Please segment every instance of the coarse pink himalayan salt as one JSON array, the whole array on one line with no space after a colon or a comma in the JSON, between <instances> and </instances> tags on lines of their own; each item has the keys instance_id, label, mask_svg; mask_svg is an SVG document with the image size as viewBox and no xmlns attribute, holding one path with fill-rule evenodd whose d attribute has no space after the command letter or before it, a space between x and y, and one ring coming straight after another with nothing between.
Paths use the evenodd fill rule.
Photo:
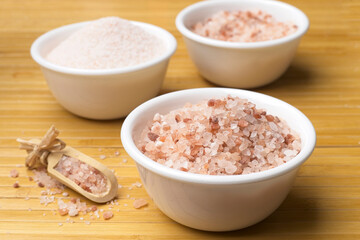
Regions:
<instances>
[{"instance_id":1,"label":"coarse pink himalayan salt","mask_svg":"<svg viewBox=\"0 0 360 240\"><path fill-rule=\"evenodd\" d=\"M67 214L72 217L75 216L76 216L80 213L78 212L83 212L83 214L85 214L89 211L87 206L86 202L81 202L79 198L75 199L75 198L67 202L65 202L61 199L58 199L58 205L59 209L58 210L60 215L63 216L67 215Z\"/></svg>"},{"instance_id":2,"label":"coarse pink himalayan salt","mask_svg":"<svg viewBox=\"0 0 360 240\"><path fill-rule=\"evenodd\" d=\"M222 11L218 12L211 17L201 22L196 23L192 28L193 32L202 36L218 40L234 42L254 42L271 40L281 38L293 34L299 28L295 25L290 23L279 22L271 15L261 10L245 11L238 10L236 11Z\"/></svg>"},{"instance_id":3,"label":"coarse pink himalayan salt","mask_svg":"<svg viewBox=\"0 0 360 240\"><path fill-rule=\"evenodd\" d=\"M79 160L72 157L66 156L64 155L59 161L55 168L59 172L66 177L74 182L78 185L84 190L94 194L98 194L103 193L107 191L107 180L105 176L98 170L91 166Z\"/></svg>"},{"instance_id":4,"label":"coarse pink himalayan salt","mask_svg":"<svg viewBox=\"0 0 360 240\"><path fill-rule=\"evenodd\" d=\"M48 189L56 188L59 189L64 189L64 185L55 179L51 177L47 174L46 169L41 169L37 170L33 170L34 175L34 179L38 184L39 187L45 187Z\"/></svg>"},{"instance_id":5,"label":"coarse pink himalayan salt","mask_svg":"<svg viewBox=\"0 0 360 240\"><path fill-rule=\"evenodd\" d=\"M106 17L91 22L86 26L75 32L53 49L45 58L55 64L68 67L82 69L106 69L121 68L136 65L147 62L163 54L165 50L165 44L161 39L129 21L116 17Z\"/></svg>"},{"instance_id":6,"label":"coarse pink himalayan salt","mask_svg":"<svg viewBox=\"0 0 360 240\"><path fill-rule=\"evenodd\" d=\"M136 199L135 201L134 199L133 206L133 207L137 209L147 206L148 204L147 200L143 199Z\"/></svg>"},{"instance_id":7,"label":"coarse pink himalayan salt","mask_svg":"<svg viewBox=\"0 0 360 240\"><path fill-rule=\"evenodd\" d=\"M103 216L104 220L108 220L112 218L113 216L113 212L111 211L105 211L104 213L103 211Z\"/></svg>"},{"instance_id":8,"label":"coarse pink himalayan salt","mask_svg":"<svg viewBox=\"0 0 360 240\"><path fill-rule=\"evenodd\" d=\"M143 131L137 144L138 148L148 157L159 163L171 168L187 172L212 175L229 175L246 174L258 172L273 168L289 161L299 153L301 148L301 138L287 126L286 122L273 115L267 114L265 110L257 109L255 105L247 100L229 96L224 98L212 99L193 105L189 103L182 108L176 109L165 115L156 114L151 122Z\"/></svg>"},{"instance_id":9,"label":"coarse pink himalayan salt","mask_svg":"<svg viewBox=\"0 0 360 240\"><path fill-rule=\"evenodd\" d=\"M10 172L9 176L13 178L17 178L19 176L19 172L15 169L12 169Z\"/></svg>"}]
</instances>

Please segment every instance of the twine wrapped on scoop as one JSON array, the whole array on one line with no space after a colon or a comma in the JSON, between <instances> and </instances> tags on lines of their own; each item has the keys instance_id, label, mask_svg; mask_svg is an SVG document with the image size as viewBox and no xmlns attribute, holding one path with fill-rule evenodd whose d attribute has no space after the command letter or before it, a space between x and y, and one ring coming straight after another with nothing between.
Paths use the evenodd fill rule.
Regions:
<instances>
[{"instance_id":1,"label":"twine wrapped on scoop","mask_svg":"<svg viewBox=\"0 0 360 240\"><path fill-rule=\"evenodd\" d=\"M65 142L57 138L59 131L52 125L45 135L40 141L36 139L26 140L18 138L17 140L20 144L19 148L27 151L29 155L26 158L26 165L29 169L33 169L41 167L46 167L48 163L47 162L47 158L50 153L59 151L65 148L66 146Z\"/></svg>"}]
</instances>

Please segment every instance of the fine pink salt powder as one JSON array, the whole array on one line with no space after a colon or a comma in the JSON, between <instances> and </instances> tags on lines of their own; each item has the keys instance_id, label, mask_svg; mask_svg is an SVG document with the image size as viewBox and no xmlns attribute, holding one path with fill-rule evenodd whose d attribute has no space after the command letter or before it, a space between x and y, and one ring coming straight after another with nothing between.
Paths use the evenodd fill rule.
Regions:
<instances>
[{"instance_id":1,"label":"fine pink salt powder","mask_svg":"<svg viewBox=\"0 0 360 240\"><path fill-rule=\"evenodd\" d=\"M91 166L79 160L72 157L66 156L64 155L59 161L55 168L58 171L63 175L73 181L82 188L87 191L91 193L98 194L103 193L107 191L107 180L105 176L98 170Z\"/></svg>"},{"instance_id":2,"label":"fine pink salt powder","mask_svg":"<svg viewBox=\"0 0 360 240\"><path fill-rule=\"evenodd\" d=\"M147 62L163 54L165 50L165 45L163 41L156 36L146 31L141 27L134 24L129 21L116 17L106 17L91 22L81 29L72 34L51 51L46 57L52 63L67 67L83 69L104 69L121 68Z\"/></svg>"},{"instance_id":3,"label":"fine pink salt powder","mask_svg":"<svg viewBox=\"0 0 360 240\"><path fill-rule=\"evenodd\" d=\"M287 126L286 122L273 115L267 114L265 110L257 109L256 105L244 99L229 96L224 98L212 99L193 105L189 103L182 108L174 110L167 114L163 115L157 113L149 125L143 131L137 144L138 148L148 157L159 163L171 168L187 172L212 175L232 175L254 173L273 168L289 161L299 153L301 148L301 138Z\"/></svg>"},{"instance_id":4,"label":"fine pink salt powder","mask_svg":"<svg viewBox=\"0 0 360 240\"><path fill-rule=\"evenodd\" d=\"M192 28L193 32L202 36L214 39L233 42L254 42L271 40L284 37L294 33L298 27L294 24L276 21L273 16L260 10L246 11L236 10L238 11L221 11L215 14L211 17L201 22L196 23Z\"/></svg>"}]
</instances>

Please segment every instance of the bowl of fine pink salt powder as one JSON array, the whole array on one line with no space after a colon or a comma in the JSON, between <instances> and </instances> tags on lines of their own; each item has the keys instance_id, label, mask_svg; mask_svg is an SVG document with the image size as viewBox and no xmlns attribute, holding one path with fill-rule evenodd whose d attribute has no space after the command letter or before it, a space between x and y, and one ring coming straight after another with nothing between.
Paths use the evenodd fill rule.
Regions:
<instances>
[{"instance_id":1,"label":"bowl of fine pink salt powder","mask_svg":"<svg viewBox=\"0 0 360 240\"><path fill-rule=\"evenodd\" d=\"M309 20L303 12L293 6L279 1L257 0L216 0L212 1L202 1L189 6L181 11L177 16L176 21L177 28L183 36L189 55L202 76L209 81L222 86L241 88L254 88L268 84L280 77L286 70L292 61L301 38L306 32L309 26Z\"/></svg>"},{"instance_id":2,"label":"bowl of fine pink salt powder","mask_svg":"<svg viewBox=\"0 0 360 240\"><path fill-rule=\"evenodd\" d=\"M179 223L193 228L210 231L229 231L247 227L263 220L279 207L289 192L300 166L310 157L316 142L316 133L309 119L296 108L278 99L262 94L250 91L226 88L203 88L174 92L157 97L142 104L132 111L125 120L121 132L121 140L126 151L135 161L143 183L149 195L160 209L168 216Z\"/></svg>"},{"instance_id":3,"label":"bowl of fine pink salt powder","mask_svg":"<svg viewBox=\"0 0 360 240\"><path fill-rule=\"evenodd\" d=\"M167 31L159 27L150 24L125 20L117 17L106 17L97 20L72 24L49 31L38 38L31 47L31 54L34 60L40 65L48 85L54 96L65 109L79 116L94 119L113 119L126 116L130 111L140 104L157 95L160 89L165 76L169 60L175 51L177 44L175 38Z\"/></svg>"}]
</instances>

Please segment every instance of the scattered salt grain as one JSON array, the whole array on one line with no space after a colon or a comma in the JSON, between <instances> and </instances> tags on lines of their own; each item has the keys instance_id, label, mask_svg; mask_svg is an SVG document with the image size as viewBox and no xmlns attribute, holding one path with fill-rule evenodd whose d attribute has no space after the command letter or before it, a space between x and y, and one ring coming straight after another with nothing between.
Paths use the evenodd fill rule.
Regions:
<instances>
[{"instance_id":1,"label":"scattered salt grain","mask_svg":"<svg viewBox=\"0 0 360 240\"><path fill-rule=\"evenodd\" d=\"M19 172L15 169L12 169L10 172L10 177L15 178L17 178L19 176Z\"/></svg>"},{"instance_id":2,"label":"scattered salt grain","mask_svg":"<svg viewBox=\"0 0 360 240\"><path fill-rule=\"evenodd\" d=\"M88 225L90 225L90 221L85 221L84 223Z\"/></svg>"},{"instance_id":3,"label":"scattered salt grain","mask_svg":"<svg viewBox=\"0 0 360 240\"><path fill-rule=\"evenodd\" d=\"M116 17L106 17L93 21L81 29L75 32L62 42L49 53L46 58L52 63L68 67L84 69L104 69L121 68L147 62L163 54L165 50L165 45L161 39L129 21Z\"/></svg>"},{"instance_id":4,"label":"scattered salt grain","mask_svg":"<svg viewBox=\"0 0 360 240\"><path fill-rule=\"evenodd\" d=\"M60 182L53 178L48 175L45 169L40 169L42 170L33 170L34 175L34 179L38 184L39 187L45 187L49 189L56 188L61 189L65 188L64 187Z\"/></svg>"},{"instance_id":5,"label":"scattered salt grain","mask_svg":"<svg viewBox=\"0 0 360 240\"><path fill-rule=\"evenodd\" d=\"M101 155L98 157L102 160L105 160L106 159L106 155Z\"/></svg>"},{"instance_id":6,"label":"scattered salt grain","mask_svg":"<svg viewBox=\"0 0 360 240\"><path fill-rule=\"evenodd\" d=\"M121 154L117 151L113 154L115 154L115 156L119 156Z\"/></svg>"},{"instance_id":7,"label":"scattered salt grain","mask_svg":"<svg viewBox=\"0 0 360 240\"><path fill-rule=\"evenodd\" d=\"M123 159L123 161L122 159L123 163L127 163L127 159Z\"/></svg>"},{"instance_id":8,"label":"scattered salt grain","mask_svg":"<svg viewBox=\"0 0 360 240\"><path fill-rule=\"evenodd\" d=\"M108 220L112 218L113 216L113 212L111 211L105 211L104 213L103 211L103 216L104 220Z\"/></svg>"},{"instance_id":9,"label":"scattered salt grain","mask_svg":"<svg viewBox=\"0 0 360 240\"><path fill-rule=\"evenodd\" d=\"M74 182L86 191L91 192L89 193L99 194L107 191L107 182L106 178L100 171L89 165L79 160L72 157L66 156L64 155L59 161L55 168L60 173Z\"/></svg>"},{"instance_id":10,"label":"scattered salt grain","mask_svg":"<svg viewBox=\"0 0 360 240\"><path fill-rule=\"evenodd\" d=\"M60 209L58 209L59 214L62 216L64 216L68 214L69 210L64 208Z\"/></svg>"},{"instance_id":11,"label":"scattered salt grain","mask_svg":"<svg viewBox=\"0 0 360 240\"><path fill-rule=\"evenodd\" d=\"M58 223L58 226L63 226L63 223Z\"/></svg>"},{"instance_id":12,"label":"scattered salt grain","mask_svg":"<svg viewBox=\"0 0 360 240\"><path fill-rule=\"evenodd\" d=\"M218 40L234 42L253 42L264 41L282 38L292 34L299 28L295 25L290 23L279 22L271 15L261 10L245 11L238 10L236 11L221 11L216 13L211 17L203 21L196 23L192 28L193 32L202 36Z\"/></svg>"},{"instance_id":13,"label":"scattered salt grain","mask_svg":"<svg viewBox=\"0 0 360 240\"><path fill-rule=\"evenodd\" d=\"M273 168L289 161L299 153L301 148L301 140L296 133L291 130L285 122L261 109L257 109L255 105L247 100L236 97L227 96L222 98L216 98L201 102L195 105L189 104L182 108L174 110L164 115L156 114L153 119L143 131L137 144L138 148L148 157L161 164L182 171L200 174L215 175L233 175L254 173ZM155 146L154 141L163 141L162 145ZM155 140L153 135L157 136Z\"/></svg>"},{"instance_id":14,"label":"scattered salt grain","mask_svg":"<svg viewBox=\"0 0 360 240\"><path fill-rule=\"evenodd\" d=\"M54 196L41 196L40 199L40 204L42 204L46 206L50 203L54 202L55 198Z\"/></svg>"},{"instance_id":15,"label":"scattered salt grain","mask_svg":"<svg viewBox=\"0 0 360 240\"><path fill-rule=\"evenodd\" d=\"M143 185L139 182L136 182L131 185L134 186L138 188L141 188L142 186Z\"/></svg>"},{"instance_id":16,"label":"scattered salt grain","mask_svg":"<svg viewBox=\"0 0 360 240\"><path fill-rule=\"evenodd\" d=\"M16 182L13 184L13 188L19 188L20 186L18 182Z\"/></svg>"},{"instance_id":17,"label":"scattered salt grain","mask_svg":"<svg viewBox=\"0 0 360 240\"><path fill-rule=\"evenodd\" d=\"M70 195L66 192L64 192L63 191L62 196L67 197Z\"/></svg>"},{"instance_id":18,"label":"scattered salt grain","mask_svg":"<svg viewBox=\"0 0 360 240\"><path fill-rule=\"evenodd\" d=\"M97 211L97 206L93 205L90 207L91 212L93 212Z\"/></svg>"},{"instance_id":19,"label":"scattered salt grain","mask_svg":"<svg viewBox=\"0 0 360 240\"><path fill-rule=\"evenodd\" d=\"M134 208L138 209L148 205L148 202L144 199L136 199L133 203Z\"/></svg>"}]
</instances>

